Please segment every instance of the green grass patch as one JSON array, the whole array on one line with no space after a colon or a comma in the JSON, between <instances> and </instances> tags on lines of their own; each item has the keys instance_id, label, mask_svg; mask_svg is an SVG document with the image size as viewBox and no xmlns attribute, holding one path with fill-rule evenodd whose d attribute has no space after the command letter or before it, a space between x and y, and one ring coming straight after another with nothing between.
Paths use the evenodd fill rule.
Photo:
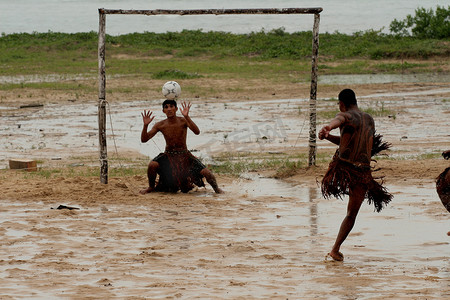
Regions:
<instances>
[{"instance_id":1,"label":"green grass patch","mask_svg":"<svg viewBox=\"0 0 450 300\"><path fill-rule=\"evenodd\" d=\"M239 176L244 173L255 172L269 171L273 173L272 176L275 178L286 178L295 174L298 169L306 167L308 163L308 157L306 153L298 153L294 154L278 153L274 154L266 153L245 152L247 153L238 152L234 153L226 152L214 157L214 159L217 163L211 166L212 171L216 173L235 176ZM317 155L316 160L318 163L328 161L331 157L321 153Z\"/></svg>"},{"instance_id":2,"label":"green grass patch","mask_svg":"<svg viewBox=\"0 0 450 300\"><path fill-rule=\"evenodd\" d=\"M107 74L156 74L168 70L180 70L187 74L232 74L244 77L254 74L277 77L285 72L300 77L310 72L310 58L312 53L311 32L286 33L282 28L267 32L263 31L246 34L234 34L223 32L205 32L198 30L185 30L181 32L155 33L147 32L113 36L108 35L106 40ZM405 63L400 65L380 64L370 64L369 59L411 58L424 59L434 55L447 60L449 54L448 39L422 39L389 35L374 31L367 31L349 35L338 33L320 33L320 55L324 73L358 74L377 71L381 69L396 72L424 68L428 66ZM46 33L23 33L4 35L0 36L0 75L31 74L96 74L98 62L97 58L98 36L96 32L71 34L48 32ZM348 58L346 63L335 66L331 62ZM300 76L292 72L300 72Z\"/></svg>"},{"instance_id":3,"label":"green grass patch","mask_svg":"<svg viewBox=\"0 0 450 300\"><path fill-rule=\"evenodd\" d=\"M204 77L196 73L188 73L183 71L171 69L167 70L161 71L153 75L154 80L155 79L187 79L199 78Z\"/></svg>"},{"instance_id":4,"label":"green grass patch","mask_svg":"<svg viewBox=\"0 0 450 300\"><path fill-rule=\"evenodd\" d=\"M330 110L323 110L317 111L317 118L320 119L329 121L330 120L334 118L340 111L337 109L334 109Z\"/></svg>"},{"instance_id":5,"label":"green grass patch","mask_svg":"<svg viewBox=\"0 0 450 300\"><path fill-rule=\"evenodd\" d=\"M362 112L363 111L369 114L373 117L384 117L389 116L393 117L396 116L396 112L391 110L386 107L384 102L379 102L377 101L375 105L367 108L362 108Z\"/></svg>"},{"instance_id":6,"label":"green grass patch","mask_svg":"<svg viewBox=\"0 0 450 300\"><path fill-rule=\"evenodd\" d=\"M147 168L146 166L144 167L126 167L112 168L109 173L109 176L114 177L126 177L141 176L145 176L147 172ZM97 175L98 177L98 173L97 171Z\"/></svg>"},{"instance_id":7,"label":"green grass patch","mask_svg":"<svg viewBox=\"0 0 450 300\"><path fill-rule=\"evenodd\" d=\"M438 152L424 153L417 156L415 157L419 160L437 159L443 158L442 157L442 152L444 151L440 151Z\"/></svg>"},{"instance_id":8,"label":"green grass patch","mask_svg":"<svg viewBox=\"0 0 450 300\"><path fill-rule=\"evenodd\" d=\"M369 114L373 117L391 117L395 119L398 111L394 111L386 107L385 103L381 101L381 102L377 101L376 103L369 103L368 107L362 106L364 105L359 104L359 109ZM318 119L327 120L327 121L333 119L340 111L336 107L332 109L325 109L317 111L317 115ZM338 100L334 98L330 99L324 100L322 101L332 101L337 103Z\"/></svg>"},{"instance_id":9,"label":"green grass patch","mask_svg":"<svg viewBox=\"0 0 450 300\"><path fill-rule=\"evenodd\" d=\"M28 178L34 178L36 177L41 178L45 178L47 179L55 177L59 177L63 175L64 171L63 169L47 169L38 168L38 171L34 172L24 172L24 175L25 179Z\"/></svg>"},{"instance_id":10,"label":"green grass patch","mask_svg":"<svg viewBox=\"0 0 450 300\"><path fill-rule=\"evenodd\" d=\"M340 63L335 66L331 67L327 66L327 68L323 70L322 69L320 65L320 71L324 71L324 73L329 74L366 74L371 72L372 71L371 64L369 60L352 60L344 63Z\"/></svg>"}]
</instances>

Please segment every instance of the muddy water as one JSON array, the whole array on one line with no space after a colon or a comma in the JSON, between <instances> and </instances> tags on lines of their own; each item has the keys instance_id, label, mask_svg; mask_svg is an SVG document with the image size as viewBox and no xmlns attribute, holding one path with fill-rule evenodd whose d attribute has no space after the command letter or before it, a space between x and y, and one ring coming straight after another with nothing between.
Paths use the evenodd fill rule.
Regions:
<instances>
[{"instance_id":1,"label":"muddy water","mask_svg":"<svg viewBox=\"0 0 450 300\"><path fill-rule=\"evenodd\" d=\"M343 84L348 85L373 83L382 83L405 82L450 82L450 75L444 74L434 74L369 74L347 75L321 75L318 82L321 84Z\"/></svg>"},{"instance_id":2,"label":"muddy water","mask_svg":"<svg viewBox=\"0 0 450 300\"><path fill-rule=\"evenodd\" d=\"M37 299L58 295L68 297L89 293L104 297L146 297L154 299L168 297L232 298L239 297L283 299L289 298L366 299L378 296L441 299L449 296L448 289L450 274L450 241L446 233L450 228L448 214L437 202L433 184L429 183L416 187L388 186L395 198L391 205L380 213L373 212L373 207L364 204L354 229L342 248L346 258L345 263L325 262L324 256L331 246L345 212L346 201L322 199L318 188L313 185L294 185L248 174L234 183L235 191L218 196L201 190L191 194L190 201L174 204L167 201L142 205L113 204L102 207L84 207L72 212L52 210L58 203L22 203L2 201L0 205L1 235L0 255L5 263L0 263L0 293Z\"/></svg>"},{"instance_id":3,"label":"muddy water","mask_svg":"<svg viewBox=\"0 0 450 300\"><path fill-rule=\"evenodd\" d=\"M450 228L450 220L444 209L436 214L427 214L427 206L431 203L441 205L436 193L434 183L419 186L389 186L390 191L395 195L395 201L381 213L375 213L372 206L367 205L362 207L362 215L360 224L355 227L356 232L361 231L366 236L373 240L373 245L377 250L392 254L397 251L410 251L414 249L415 255L425 258L430 255L425 245L437 247L439 253L443 255L450 249L447 242L434 244L433 241L440 241ZM254 197L275 196L288 199L284 201L281 200L266 207L279 211L282 217L274 219L272 214L262 214L265 218L264 223L282 227L299 223L298 216L302 216L309 220L310 228L304 228L303 235L313 234L319 226L325 231L334 229L332 225L340 224L341 220L345 214L346 201L335 200L317 201L322 198L319 187L295 185L269 178L259 178L255 176L244 176L250 178L238 184L239 188ZM291 199L295 199L294 203L303 205L293 205Z\"/></svg>"},{"instance_id":4,"label":"muddy water","mask_svg":"<svg viewBox=\"0 0 450 300\"><path fill-rule=\"evenodd\" d=\"M309 133L309 104L307 99L281 99L281 100L229 102L208 100L204 101L193 101L191 116L202 131L200 135L188 134L188 148L194 151L197 156L207 160L215 153L220 152L250 151L263 152L279 152L307 146ZM69 153L68 148L77 154L98 151L97 104L93 102L81 104L69 103L63 106L51 104L36 108L16 108L4 107L0 109L1 122L0 127L0 136L3 142L0 144L1 162L13 158L32 157L36 159L43 158L59 158ZM400 93L383 93L360 97L360 107L378 110L385 109L391 111L392 115L375 118L377 129L391 142L400 155L408 155L411 145L424 144L423 153L441 151L443 146L437 145L449 138L446 128L450 125L448 115L450 104L442 95L448 93L448 89L441 89ZM114 103L107 107L107 134L108 150L112 155L116 149L131 149L152 157L164 150L164 138L159 134L151 141L145 144L140 143L140 134L142 127L141 112L145 109L153 111L156 117L155 121L161 120L165 117L161 111L160 104L161 100L150 100L121 103ZM334 101L318 101L318 127L329 119L320 116L321 111L332 111L337 109ZM334 147L326 142L318 141L319 147Z\"/></svg>"}]
</instances>

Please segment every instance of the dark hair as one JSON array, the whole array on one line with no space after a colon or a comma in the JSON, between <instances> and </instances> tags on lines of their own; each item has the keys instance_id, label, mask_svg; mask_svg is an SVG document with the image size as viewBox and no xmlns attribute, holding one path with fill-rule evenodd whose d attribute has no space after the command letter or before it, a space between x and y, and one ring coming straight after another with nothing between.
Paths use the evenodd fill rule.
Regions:
<instances>
[{"instance_id":1,"label":"dark hair","mask_svg":"<svg viewBox=\"0 0 450 300\"><path fill-rule=\"evenodd\" d=\"M338 97L339 99L339 101L341 101L344 103L345 107L348 107L352 105L357 105L356 95L355 94L353 90L349 89L345 89L340 92Z\"/></svg>"},{"instance_id":2,"label":"dark hair","mask_svg":"<svg viewBox=\"0 0 450 300\"><path fill-rule=\"evenodd\" d=\"M169 99L165 100L162 104L163 109L165 106L165 105L170 104L176 107L177 107L177 102L174 100L170 100Z\"/></svg>"}]
</instances>

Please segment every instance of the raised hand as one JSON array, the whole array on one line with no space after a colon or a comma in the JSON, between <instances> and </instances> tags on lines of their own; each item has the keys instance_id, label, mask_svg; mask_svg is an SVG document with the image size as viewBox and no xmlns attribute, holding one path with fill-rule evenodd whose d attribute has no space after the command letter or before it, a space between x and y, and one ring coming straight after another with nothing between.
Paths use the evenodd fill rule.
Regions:
<instances>
[{"instance_id":1,"label":"raised hand","mask_svg":"<svg viewBox=\"0 0 450 300\"><path fill-rule=\"evenodd\" d=\"M189 112L191 105L191 104L189 101L186 105L186 102L183 102L182 105L181 113L184 117L188 117Z\"/></svg>"},{"instance_id":2,"label":"raised hand","mask_svg":"<svg viewBox=\"0 0 450 300\"><path fill-rule=\"evenodd\" d=\"M152 117L152 112L150 111L143 110L145 111L142 113L141 114L143 118L144 125L147 125L151 123L155 117L153 115Z\"/></svg>"}]
</instances>

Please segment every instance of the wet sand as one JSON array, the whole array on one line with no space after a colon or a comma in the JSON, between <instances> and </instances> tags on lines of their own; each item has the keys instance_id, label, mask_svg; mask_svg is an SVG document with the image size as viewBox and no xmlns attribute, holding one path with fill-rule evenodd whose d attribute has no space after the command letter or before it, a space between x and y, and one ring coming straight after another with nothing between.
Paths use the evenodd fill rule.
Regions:
<instances>
[{"instance_id":1,"label":"wet sand","mask_svg":"<svg viewBox=\"0 0 450 300\"><path fill-rule=\"evenodd\" d=\"M315 182L300 180L294 185L272 179L249 176L245 178L219 178L227 194L215 195L210 187L187 194L170 194L158 193L140 196L134 193L145 178L112 179L108 185L101 185L97 179L81 178L31 179L24 181L21 174L9 173L11 186L4 188L1 204L2 229L0 295L40 299L52 297L71 298L161 298L246 299L250 298L275 299L443 299L449 297L449 239L446 233L450 228L449 216L436 196L432 180L426 180L419 186L388 185L395 198L391 205L378 214L367 203L363 206L356 225L342 248L346 260L342 263L324 259L332 244L341 220L344 216L346 201L323 199ZM75 210L56 209L59 205L80 208Z\"/></svg>"},{"instance_id":2,"label":"wet sand","mask_svg":"<svg viewBox=\"0 0 450 300\"><path fill-rule=\"evenodd\" d=\"M226 193L217 196L209 186L189 193L137 195L146 184L145 175L111 177L107 185L100 184L98 177L66 176L54 174L47 179L26 172L7 170L7 159L28 157L39 159L39 168L50 171L53 166L79 170L97 164L96 107L89 102L61 106L50 103L42 108L19 109L9 104L2 111L2 157L0 209L1 218L0 237L0 298L30 298L37 299L60 298L111 298L152 299L169 298L192 299L444 299L450 297L450 240L446 233L450 230L450 216L440 202L435 190L434 179L449 163L441 158L425 159L426 155L440 152L449 146L449 92L447 85L407 85L402 88L387 90L385 85L359 91L361 105L382 104L396 112L395 119L388 116L375 118L378 129L394 146L391 154L396 160L379 160L388 189L395 195L392 204L378 214L367 202L362 208L355 227L342 247L345 258L343 264L325 259L325 254L330 250L345 212L347 200L323 199L317 184L328 163L320 162L317 167L301 169L293 176L280 181L270 177L271 173L245 173L238 177L219 175L218 182ZM198 140L189 135L189 146L207 160L221 151L250 151L270 153L306 151L307 128L302 130L307 102L300 99L282 98L250 102L241 100L230 101L193 99L192 115L203 131ZM111 105L115 138L107 141L112 156L116 143L119 154L131 157L151 156L163 143L141 145L137 143L141 127L140 111L148 106L157 111L160 100L134 100ZM318 152L332 155L334 146L320 142ZM319 103L319 109L328 110L335 105L331 100ZM57 209L59 205L79 208L74 210ZM111 161L111 169L119 166Z\"/></svg>"}]
</instances>

